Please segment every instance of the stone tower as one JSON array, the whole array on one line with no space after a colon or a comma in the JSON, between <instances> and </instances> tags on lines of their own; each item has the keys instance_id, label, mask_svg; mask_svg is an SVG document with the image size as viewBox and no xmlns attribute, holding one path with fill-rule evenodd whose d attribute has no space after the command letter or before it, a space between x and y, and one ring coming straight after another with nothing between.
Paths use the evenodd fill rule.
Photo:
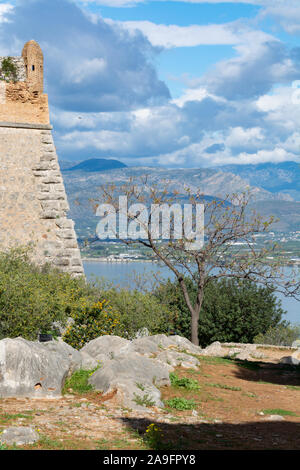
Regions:
<instances>
[{"instance_id":1,"label":"stone tower","mask_svg":"<svg viewBox=\"0 0 300 470\"><path fill-rule=\"evenodd\" d=\"M35 41L31 40L25 44L22 53L22 57L24 61L26 72L26 79L27 83L32 90L43 94L43 54L41 49L39 45Z\"/></svg>"},{"instance_id":2,"label":"stone tower","mask_svg":"<svg viewBox=\"0 0 300 470\"><path fill-rule=\"evenodd\" d=\"M43 54L39 45L34 41L30 41L25 44L21 57L13 57L8 60L15 65L16 74L13 81L6 80L1 73L0 78L0 252L15 246L33 245L33 260L39 264L48 262L62 270L77 276L84 274L80 253L77 242L73 221L67 218L68 205L64 185L52 136L52 127L49 121L48 98L43 92ZM4 58L0 56L0 73Z\"/></svg>"}]
</instances>

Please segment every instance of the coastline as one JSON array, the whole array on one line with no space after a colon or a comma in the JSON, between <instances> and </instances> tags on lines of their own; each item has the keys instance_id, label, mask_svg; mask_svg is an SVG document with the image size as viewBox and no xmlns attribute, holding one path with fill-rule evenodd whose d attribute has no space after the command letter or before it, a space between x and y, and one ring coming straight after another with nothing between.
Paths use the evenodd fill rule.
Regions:
<instances>
[{"instance_id":1,"label":"coastline","mask_svg":"<svg viewBox=\"0 0 300 470\"><path fill-rule=\"evenodd\" d=\"M160 262L160 260L150 259L139 259L141 258L133 259L134 258L126 259L118 258L120 259L102 258L103 257L95 258L82 257L82 262L93 262L114 263L129 263L133 262L158 263ZM286 267L294 267L292 268L298 267L300 270L300 262L296 262L292 263L294 262L285 263L281 266Z\"/></svg>"},{"instance_id":2,"label":"coastline","mask_svg":"<svg viewBox=\"0 0 300 470\"><path fill-rule=\"evenodd\" d=\"M97 258L83 258L83 257L81 258L83 262L95 262L114 263L123 263L140 262L144 262L157 263L160 261L148 259L117 259Z\"/></svg>"}]
</instances>

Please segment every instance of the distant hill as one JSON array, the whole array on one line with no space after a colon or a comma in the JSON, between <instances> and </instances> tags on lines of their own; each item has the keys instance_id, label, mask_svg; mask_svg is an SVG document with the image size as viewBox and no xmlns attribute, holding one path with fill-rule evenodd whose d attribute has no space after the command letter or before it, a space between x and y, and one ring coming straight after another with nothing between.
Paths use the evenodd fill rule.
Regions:
<instances>
[{"instance_id":1,"label":"distant hill","mask_svg":"<svg viewBox=\"0 0 300 470\"><path fill-rule=\"evenodd\" d=\"M286 161L288 162L274 163L269 162L261 164L235 165L227 165L216 167L216 170L221 170L225 172L229 172L239 176L245 180L251 185L257 186L266 190L272 193L280 193L288 195L295 200L300 201L300 163L292 161Z\"/></svg>"},{"instance_id":2,"label":"distant hill","mask_svg":"<svg viewBox=\"0 0 300 470\"><path fill-rule=\"evenodd\" d=\"M272 230L289 233L292 231L296 231L299 230L300 224L300 202L292 201L286 201L282 200L274 202L274 201L267 200L265 201L257 201L256 203L249 206L250 209L255 209L262 217L266 219L270 217L270 216L274 216L278 221L272 225Z\"/></svg>"},{"instance_id":3,"label":"distant hill","mask_svg":"<svg viewBox=\"0 0 300 470\"><path fill-rule=\"evenodd\" d=\"M60 160L59 159L59 164L61 171L68 169L74 166L74 161Z\"/></svg>"},{"instance_id":4,"label":"distant hill","mask_svg":"<svg viewBox=\"0 0 300 470\"><path fill-rule=\"evenodd\" d=\"M220 168L180 169L155 168L151 167L124 167L110 170L86 171L80 170L76 171L64 170L63 175L69 202L71 209L69 215L76 223L77 234L81 238L94 234L96 226L99 220L95 215L90 201L97 198L100 186L113 183L118 187L128 182L130 178L134 180L144 175L148 175L148 183L154 184L159 189L165 186L164 180L169 182L168 188L170 192L176 190L180 201L186 193L185 187L196 193L199 189L208 198L223 198L228 194L244 191L249 186L256 198L251 207L258 208L258 212L267 217L273 215L280 218L280 222L275 225L273 230L294 231L299 229L300 215L300 202L293 201L290 195L266 190L257 184L249 184L249 180Z\"/></svg>"},{"instance_id":5,"label":"distant hill","mask_svg":"<svg viewBox=\"0 0 300 470\"><path fill-rule=\"evenodd\" d=\"M62 162L61 167L62 171L69 171L67 172L73 171L94 172L98 172L116 169L122 168L126 168L125 164L117 160L109 159L104 159L97 158L85 160L75 165L70 166L70 162Z\"/></svg>"}]
</instances>

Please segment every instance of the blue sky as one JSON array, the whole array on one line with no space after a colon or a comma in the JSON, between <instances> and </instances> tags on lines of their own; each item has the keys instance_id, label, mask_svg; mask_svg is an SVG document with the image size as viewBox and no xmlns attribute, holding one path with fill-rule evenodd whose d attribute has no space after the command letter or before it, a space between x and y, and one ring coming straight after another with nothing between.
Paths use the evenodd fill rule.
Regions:
<instances>
[{"instance_id":1,"label":"blue sky","mask_svg":"<svg viewBox=\"0 0 300 470\"><path fill-rule=\"evenodd\" d=\"M60 159L79 160L98 157L117 158L130 165L181 167L208 167L231 163L243 164L264 162L299 161L300 141L300 21L300 0L236 0L220 2L216 0L188 0L184 1L136 0L0 0L0 55L20 55L24 43L31 38L40 43L45 55L45 90L48 94L55 140Z\"/></svg>"}]
</instances>

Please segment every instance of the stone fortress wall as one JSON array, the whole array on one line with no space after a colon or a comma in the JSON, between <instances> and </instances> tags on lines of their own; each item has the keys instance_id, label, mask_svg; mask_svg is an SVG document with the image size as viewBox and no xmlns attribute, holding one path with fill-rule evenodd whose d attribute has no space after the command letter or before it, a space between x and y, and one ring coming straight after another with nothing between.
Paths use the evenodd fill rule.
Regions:
<instances>
[{"instance_id":1,"label":"stone fortress wall","mask_svg":"<svg viewBox=\"0 0 300 470\"><path fill-rule=\"evenodd\" d=\"M0 251L15 246L25 245L32 243L34 247L33 256L34 261L40 264L47 262L75 276L84 274L80 253L77 242L73 221L67 218L69 208L52 134L49 120L48 97L43 92L43 54L38 44L33 40L25 44L21 58L13 58L13 62L17 65L17 78L16 82L0 80ZM0 70L3 59L0 58Z\"/></svg>"}]
</instances>

